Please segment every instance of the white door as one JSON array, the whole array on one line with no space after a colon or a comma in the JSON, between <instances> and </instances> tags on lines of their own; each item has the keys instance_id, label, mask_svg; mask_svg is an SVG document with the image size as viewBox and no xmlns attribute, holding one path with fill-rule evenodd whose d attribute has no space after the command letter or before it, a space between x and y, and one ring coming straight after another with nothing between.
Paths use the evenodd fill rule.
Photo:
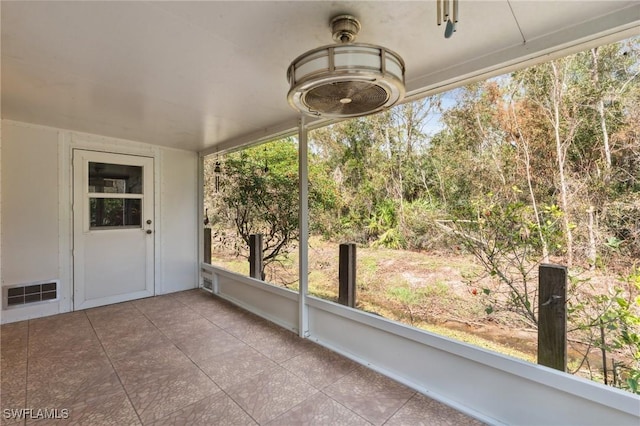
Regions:
<instances>
[{"instance_id":1,"label":"white door","mask_svg":"<svg viewBox=\"0 0 640 426\"><path fill-rule=\"evenodd\" d=\"M110 304L154 295L154 209L153 158L82 150L73 150L73 219L74 306L75 310Z\"/></svg>"}]
</instances>

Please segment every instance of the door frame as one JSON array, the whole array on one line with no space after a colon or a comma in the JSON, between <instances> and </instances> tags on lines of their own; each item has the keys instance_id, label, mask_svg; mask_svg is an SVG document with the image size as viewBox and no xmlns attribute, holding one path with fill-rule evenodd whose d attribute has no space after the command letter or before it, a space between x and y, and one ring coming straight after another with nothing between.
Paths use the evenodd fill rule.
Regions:
<instances>
[{"instance_id":1,"label":"door frame","mask_svg":"<svg viewBox=\"0 0 640 426\"><path fill-rule=\"evenodd\" d=\"M74 241L73 228L73 150L77 149L109 153L150 157L154 159L154 213L155 231L153 235L154 243L154 295L162 294L162 271L160 259L161 229L161 178L160 174L161 164L161 151L160 147L144 143L99 136L71 131L58 130L59 152L58 162L59 168L58 184L59 196L59 257L61 289L60 312L69 312L74 310L74 269L73 246Z\"/></svg>"}]
</instances>

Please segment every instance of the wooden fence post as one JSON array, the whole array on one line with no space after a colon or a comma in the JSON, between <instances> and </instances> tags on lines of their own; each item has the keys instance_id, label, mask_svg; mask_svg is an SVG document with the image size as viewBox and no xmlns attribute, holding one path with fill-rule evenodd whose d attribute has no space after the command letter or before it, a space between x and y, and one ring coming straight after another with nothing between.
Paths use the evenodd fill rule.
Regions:
<instances>
[{"instance_id":1,"label":"wooden fence post","mask_svg":"<svg viewBox=\"0 0 640 426\"><path fill-rule=\"evenodd\" d=\"M211 228L204 228L204 254L203 259L204 263L211 264Z\"/></svg>"},{"instance_id":2,"label":"wooden fence post","mask_svg":"<svg viewBox=\"0 0 640 426\"><path fill-rule=\"evenodd\" d=\"M347 243L345 244L340 244L339 251L339 303L351 307L355 307L356 301L356 243Z\"/></svg>"},{"instance_id":3,"label":"wooden fence post","mask_svg":"<svg viewBox=\"0 0 640 426\"><path fill-rule=\"evenodd\" d=\"M567 315L566 304L567 270L563 265L541 264L539 268L538 333L538 364L550 367L562 371L566 371L567 361Z\"/></svg>"},{"instance_id":4,"label":"wooden fence post","mask_svg":"<svg viewBox=\"0 0 640 426\"><path fill-rule=\"evenodd\" d=\"M250 270L250 277L258 279L263 281L264 278L262 274L263 268L263 234L250 234L249 237L250 252L249 256Z\"/></svg>"}]
</instances>

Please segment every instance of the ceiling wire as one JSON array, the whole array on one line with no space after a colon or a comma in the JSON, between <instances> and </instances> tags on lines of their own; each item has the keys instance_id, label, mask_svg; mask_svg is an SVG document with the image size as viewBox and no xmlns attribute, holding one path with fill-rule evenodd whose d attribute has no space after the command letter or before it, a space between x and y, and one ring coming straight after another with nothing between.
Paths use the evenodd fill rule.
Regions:
<instances>
[{"instance_id":1,"label":"ceiling wire","mask_svg":"<svg viewBox=\"0 0 640 426\"><path fill-rule=\"evenodd\" d=\"M526 44L527 42L518 20L515 14L511 4L511 0L507 0L507 4L508 4L511 11L513 17L515 21L522 38L523 44Z\"/></svg>"}]
</instances>

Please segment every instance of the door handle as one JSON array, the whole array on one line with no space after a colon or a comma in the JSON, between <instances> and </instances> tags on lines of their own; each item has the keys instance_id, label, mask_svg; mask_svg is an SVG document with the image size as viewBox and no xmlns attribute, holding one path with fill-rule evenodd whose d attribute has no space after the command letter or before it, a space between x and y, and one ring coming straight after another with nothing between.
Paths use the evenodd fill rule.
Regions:
<instances>
[{"instance_id":1,"label":"door handle","mask_svg":"<svg viewBox=\"0 0 640 426\"><path fill-rule=\"evenodd\" d=\"M153 231L149 229L147 230L146 231L147 234L151 234L152 232Z\"/></svg>"}]
</instances>

